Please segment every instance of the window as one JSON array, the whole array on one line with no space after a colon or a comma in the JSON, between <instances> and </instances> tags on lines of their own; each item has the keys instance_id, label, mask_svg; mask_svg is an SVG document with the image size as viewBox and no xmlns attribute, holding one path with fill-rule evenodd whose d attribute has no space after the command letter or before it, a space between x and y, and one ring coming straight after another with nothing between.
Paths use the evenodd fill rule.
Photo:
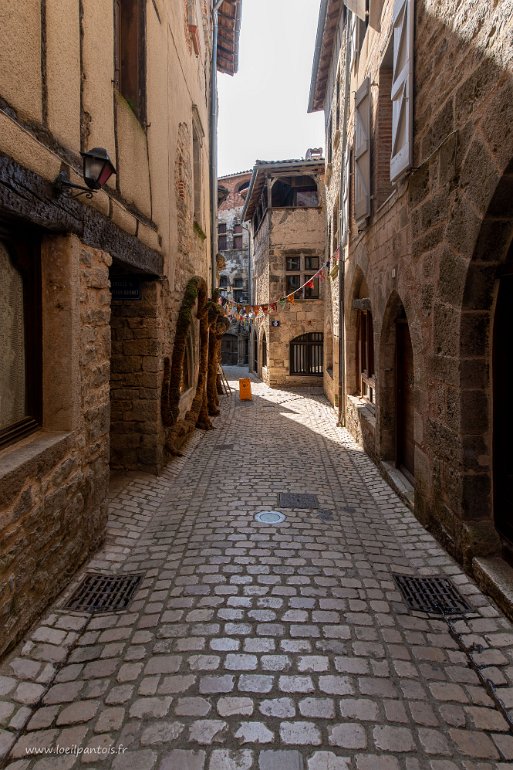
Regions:
<instances>
[{"instance_id":1,"label":"window","mask_svg":"<svg viewBox=\"0 0 513 770\"><path fill-rule=\"evenodd\" d=\"M221 275L220 278L220 288L227 288L228 286L228 276L226 275Z\"/></svg>"},{"instance_id":2,"label":"window","mask_svg":"<svg viewBox=\"0 0 513 770\"><path fill-rule=\"evenodd\" d=\"M354 156L354 216L360 229L364 227L370 214L371 188L370 189L371 161L370 132L371 128L370 93L370 79L366 78L355 94Z\"/></svg>"},{"instance_id":3,"label":"window","mask_svg":"<svg viewBox=\"0 0 513 770\"><path fill-rule=\"evenodd\" d=\"M227 227L225 223L218 223L218 250L222 251L227 249L227 238L226 234L227 230Z\"/></svg>"},{"instance_id":4,"label":"window","mask_svg":"<svg viewBox=\"0 0 513 770\"><path fill-rule=\"evenodd\" d=\"M238 187L237 191L241 197L245 199L249 190L250 183L249 181L241 183Z\"/></svg>"},{"instance_id":5,"label":"window","mask_svg":"<svg viewBox=\"0 0 513 770\"><path fill-rule=\"evenodd\" d=\"M393 45L391 40L379 69L379 83L378 100L374 141L374 183L375 205L377 209L391 194L393 187L390 177L390 160L392 153L392 104L391 97L393 57Z\"/></svg>"},{"instance_id":6,"label":"window","mask_svg":"<svg viewBox=\"0 0 513 770\"><path fill-rule=\"evenodd\" d=\"M323 332L312 333L304 334L292 340L290 344L290 375L319 376L323 373Z\"/></svg>"},{"instance_id":7,"label":"window","mask_svg":"<svg viewBox=\"0 0 513 770\"><path fill-rule=\"evenodd\" d=\"M204 133L197 108L194 105L193 110L193 177L194 199L194 220L198 225L202 226L202 198L203 194L202 187L202 141L204 137Z\"/></svg>"},{"instance_id":8,"label":"window","mask_svg":"<svg viewBox=\"0 0 513 770\"><path fill-rule=\"evenodd\" d=\"M234 227L233 244L233 249L242 249L243 242L242 239L242 225L237 223Z\"/></svg>"},{"instance_id":9,"label":"window","mask_svg":"<svg viewBox=\"0 0 513 770\"><path fill-rule=\"evenodd\" d=\"M332 114L330 113L329 120L326 129L326 140L327 154L326 161L329 166L332 162L332 155L333 151L332 138Z\"/></svg>"},{"instance_id":10,"label":"window","mask_svg":"<svg viewBox=\"0 0 513 770\"><path fill-rule=\"evenodd\" d=\"M41 376L42 372L41 337L41 286L39 246L29 241L16 238L10 233L0 228L0 442L0 446L10 443L35 430L41 423Z\"/></svg>"},{"instance_id":11,"label":"window","mask_svg":"<svg viewBox=\"0 0 513 770\"><path fill-rule=\"evenodd\" d=\"M234 280L233 284L235 288L242 288L243 286L243 281L242 277L235 277Z\"/></svg>"},{"instance_id":12,"label":"window","mask_svg":"<svg viewBox=\"0 0 513 770\"><path fill-rule=\"evenodd\" d=\"M295 207L316 207L319 203L317 185L314 179L308 176L301 176L297 177L280 177L275 180L272 189L272 208Z\"/></svg>"},{"instance_id":13,"label":"window","mask_svg":"<svg viewBox=\"0 0 513 770\"><path fill-rule=\"evenodd\" d=\"M358 369L357 374L359 386L359 395L371 403L375 405L375 389L374 358L374 348L373 325L372 314L370 310L358 310L357 327L357 361ZM366 302L366 300L359 300L360 304Z\"/></svg>"},{"instance_id":14,"label":"window","mask_svg":"<svg viewBox=\"0 0 513 770\"><path fill-rule=\"evenodd\" d=\"M116 86L128 103L141 123L145 123L146 116L145 81L146 60L145 53L145 2L141 0L115 0L115 74Z\"/></svg>"},{"instance_id":15,"label":"window","mask_svg":"<svg viewBox=\"0 0 513 770\"><path fill-rule=\"evenodd\" d=\"M319 256L310 256L297 255L285 257L285 292L287 295L297 291L302 286L304 286L300 294L296 294L296 299L318 299L320 295L319 292L319 278L313 276L319 269Z\"/></svg>"},{"instance_id":16,"label":"window","mask_svg":"<svg viewBox=\"0 0 513 770\"><path fill-rule=\"evenodd\" d=\"M339 222L340 218L339 205L339 198L338 195L332 211L332 226L331 228L333 241L331 254L335 254L339 248L340 243L339 236Z\"/></svg>"}]
</instances>

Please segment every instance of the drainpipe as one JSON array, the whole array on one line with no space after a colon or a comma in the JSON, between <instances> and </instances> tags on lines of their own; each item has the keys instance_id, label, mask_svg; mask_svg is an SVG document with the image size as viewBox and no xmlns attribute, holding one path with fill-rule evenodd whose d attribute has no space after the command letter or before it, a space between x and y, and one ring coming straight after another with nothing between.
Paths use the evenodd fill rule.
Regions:
<instances>
[{"instance_id":1,"label":"drainpipe","mask_svg":"<svg viewBox=\"0 0 513 770\"><path fill-rule=\"evenodd\" d=\"M214 0L212 8L213 18L213 27L211 69L210 118L210 183L211 205L211 246L212 296L216 287L216 277L217 267L216 263L217 247L217 218L218 214L217 193L217 133L218 111L217 76L217 66L218 22L218 11L224 0Z\"/></svg>"},{"instance_id":2,"label":"drainpipe","mask_svg":"<svg viewBox=\"0 0 513 770\"><path fill-rule=\"evenodd\" d=\"M346 415L345 411L346 389L345 354L346 350L345 329L345 246L341 244L339 264L339 372L338 395L339 409L337 427L346 427ZM340 178L340 193L339 198L343 206L346 168L345 158L347 146L347 124L350 89L350 66L351 56L350 45L351 41L350 26L346 15L346 43L344 112L342 128L343 135L341 163L342 167ZM347 231L347 241L349 238L349 221L346 225ZM341 221L341 212L339 214ZM341 229L339 224L339 233Z\"/></svg>"}]
</instances>

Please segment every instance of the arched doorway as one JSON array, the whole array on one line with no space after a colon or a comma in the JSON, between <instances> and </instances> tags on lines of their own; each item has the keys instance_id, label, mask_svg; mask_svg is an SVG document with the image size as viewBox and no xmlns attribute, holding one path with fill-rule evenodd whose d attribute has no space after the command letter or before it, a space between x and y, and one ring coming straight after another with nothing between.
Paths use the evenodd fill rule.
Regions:
<instances>
[{"instance_id":1,"label":"arched doorway","mask_svg":"<svg viewBox=\"0 0 513 770\"><path fill-rule=\"evenodd\" d=\"M396 455L396 466L409 477L413 478L415 465L414 454L414 373L413 350L409 328L404 311L396 320Z\"/></svg>"},{"instance_id":2,"label":"arched doorway","mask_svg":"<svg viewBox=\"0 0 513 770\"><path fill-rule=\"evenodd\" d=\"M236 335L228 333L228 334L223 335L221 342L221 359L223 365L237 365L238 361L238 339Z\"/></svg>"},{"instance_id":3,"label":"arched doorway","mask_svg":"<svg viewBox=\"0 0 513 770\"><path fill-rule=\"evenodd\" d=\"M257 373L258 369L258 336L256 330L252 328L252 358L250 362L250 367L251 371Z\"/></svg>"},{"instance_id":4,"label":"arched doorway","mask_svg":"<svg viewBox=\"0 0 513 770\"><path fill-rule=\"evenodd\" d=\"M493 501L495 526L499 535L503 538L506 552L509 557L513 557L513 461L511 449L511 442L513 434L513 412L511 408L510 385L512 352L511 341L513 333L513 248L510 248L509 259L498 281L497 299L493 325L492 375L493 379Z\"/></svg>"},{"instance_id":5,"label":"arched doorway","mask_svg":"<svg viewBox=\"0 0 513 770\"><path fill-rule=\"evenodd\" d=\"M414 357L410 331L405 309L399 296L395 291L388 302L383 321L380 348L380 423L381 438L380 442L381 454L384 460L390 461L413 483L415 465L414 409L415 377Z\"/></svg>"},{"instance_id":6,"label":"arched doorway","mask_svg":"<svg viewBox=\"0 0 513 770\"><path fill-rule=\"evenodd\" d=\"M513 161L499 182L491 199L478 236L471 261L466 270L460 329L460 400L461 480L460 517L467 522L468 531L479 531L479 537L470 542L470 557L501 552L513 564L513 462L510 449L513 426L509 383L513 324Z\"/></svg>"}]
</instances>

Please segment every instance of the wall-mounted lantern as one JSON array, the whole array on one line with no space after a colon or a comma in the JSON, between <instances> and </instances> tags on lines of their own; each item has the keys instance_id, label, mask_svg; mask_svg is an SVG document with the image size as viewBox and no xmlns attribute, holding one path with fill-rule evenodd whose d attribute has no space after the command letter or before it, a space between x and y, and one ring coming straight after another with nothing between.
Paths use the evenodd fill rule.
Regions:
<instances>
[{"instance_id":1,"label":"wall-mounted lantern","mask_svg":"<svg viewBox=\"0 0 513 770\"><path fill-rule=\"evenodd\" d=\"M116 169L112 163L106 150L100 147L96 147L86 152L79 153L83 156L83 178L87 186L86 187L72 183L67 172L62 169L54 183L54 186L59 195L69 188L81 191L75 195L67 194L75 198L85 194L87 198L92 198L94 192L102 188L111 176L116 173Z\"/></svg>"}]
</instances>

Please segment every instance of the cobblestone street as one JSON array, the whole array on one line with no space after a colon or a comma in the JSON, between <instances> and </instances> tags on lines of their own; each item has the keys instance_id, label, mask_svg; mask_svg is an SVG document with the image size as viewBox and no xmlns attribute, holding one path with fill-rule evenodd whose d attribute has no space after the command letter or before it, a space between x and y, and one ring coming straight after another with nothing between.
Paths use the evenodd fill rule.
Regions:
<instances>
[{"instance_id":1,"label":"cobblestone street","mask_svg":"<svg viewBox=\"0 0 513 770\"><path fill-rule=\"evenodd\" d=\"M448 770L502 770L513 767L513 738L507 720L513 720L513 634L511 625L412 516L346 432L336 426L336 415L320 392L274 390L253 381L253 402L240 402L237 392L221 399L223 411L211 433L195 433L182 458L172 461L161 478L138 474L114 481L108 535L104 548L83 569L51 611L7 659L0 673L0 746L11 770L62 770L83 765L128 770ZM144 574L143 584L127 612L87 616L60 609L86 570ZM467 618L447 620L408 610L391 573L449 576L472 608ZM279 506L279 493L316 494L319 508L287 508ZM254 514L270 510L285 513L285 521L274 526L257 522ZM232 386L246 372L231 367ZM45 748L54 753L27 756Z\"/></svg>"}]
</instances>

